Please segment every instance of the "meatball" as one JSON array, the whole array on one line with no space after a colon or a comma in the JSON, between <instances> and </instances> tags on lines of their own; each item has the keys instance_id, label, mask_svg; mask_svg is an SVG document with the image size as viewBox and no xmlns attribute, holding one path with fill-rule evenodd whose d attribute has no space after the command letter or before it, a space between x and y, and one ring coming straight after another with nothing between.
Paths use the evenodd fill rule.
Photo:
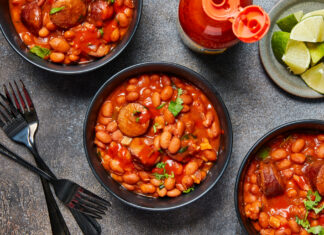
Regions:
<instances>
[{"instance_id":1,"label":"meatball","mask_svg":"<svg viewBox=\"0 0 324 235\"><path fill-rule=\"evenodd\" d=\"M87 20L91 23L97 25L95 26L100 26L102 25L102 21L109 19L113 16L114 11L113 6L108 3L108 1L97 0L99 1L90 2L88 9L88 15Z\"/></svg>"},{"instance_id":2,"label":"meatball","mask_svg":"<svg viewBox=\"0 0 324 235\"><path fill-rule=\"evenodd\" d=\"M61 28L66 29L70 28L82 22L82 21L86 15L87 11L87 7L83 0L57 0L52 4L51 9L57 8L62 10L52 14L50 14L50 18L53 23L57 26Z\"/></svg>"},{"instance_id":3,"label":"meatball","mask_svg":"<svg viewBox=\"0 0 324 235\"><path fill-rule=\"evenodd\" d=\"M149 124L149 118L141 119L141 116L146 116L147 112L148 112L143 105L142 105L138 103L130 103L122 108L119 113L118 116L117 120L119 129L127 136L132 137L134 137L142 135L147 131Z\"/></svg>"},{"instance_id":4,"label":"meatball","mask_svg":"<svg viewBox=\"0 0 324 235\"><path fill-rule=\"evenodd\" d=\"M40 29L41 29L42 25L42 14L41 9L38 5L37 2L30 2L23 6L21 12L21 18L22 22L32 33L37 34Z\"/></svg>"},{"instance_id":5,"label":"meatball","mask_svg":"<svg viewBox=\"0 0 324 235\"><path fill-rule=\"evenodd\" d=\"M315 188L323 197L324 195L324 161L317 161L308 166L306 172L309 178L313 188Z\"/></svg>"}]
</instances>

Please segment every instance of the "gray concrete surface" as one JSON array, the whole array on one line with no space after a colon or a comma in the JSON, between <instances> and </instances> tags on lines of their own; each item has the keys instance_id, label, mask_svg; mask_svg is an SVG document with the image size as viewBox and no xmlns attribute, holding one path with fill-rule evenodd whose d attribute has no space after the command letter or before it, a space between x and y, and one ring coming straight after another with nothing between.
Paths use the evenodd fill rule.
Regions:
<instances>
[{"instance_id":1,"label":"gray concrete surface","mask_svg":"<svg viewBox=\"0 0 324 235\"><path fill-rule=\"evenodd\" d=\"M240 44L221 55L215 56L198 55L188 50L181 42L176 30L177 8L178 1L174 0L165 1L145 0L141 24L131 44L119 57L110 64L95 72L74 77L55 75L39 69L20 58L10 47L0 33L0 83L5 83L14 79L22 79L29 90L36 106L40 120L40 126L37 136L38 147L46 162L58 176L72 179L112 202L112 208L101 222L104 234L241 234L242 231L236 217L234 206L234 188L235 178L241 161L254 142L269 130L285 122L301 119L311 118L324 119L324 108L323 101L304 100L289 95L275 86L264 72L258 55L258 44ZM94 93L107 78L121 69L137 63L152 61L167 61L179 63L196 71L215 84L226 104L231 115L234 133L234 145L232 159L222 179L208 194L190 206L166 213L154 213L142 211L125 206L103 189L92 174L85 157L82 140L82 130L86 109ZM50 226L40 181L36 176L7 159L0 158L0 234L51 234ZM24 148L13 143L0 130L0 141L32 162L32 157ZM82 234L66 208L60 206L72 234ZM254 2L269 11L277 1L258 0Z\"/></svg>"}]
</instances>

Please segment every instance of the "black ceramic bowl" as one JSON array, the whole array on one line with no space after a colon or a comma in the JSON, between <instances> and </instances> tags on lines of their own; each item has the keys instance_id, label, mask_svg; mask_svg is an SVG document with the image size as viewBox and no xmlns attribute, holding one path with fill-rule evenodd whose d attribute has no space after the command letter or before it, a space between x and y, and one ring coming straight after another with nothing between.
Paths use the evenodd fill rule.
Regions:
<instances>
[{"instance_id":1,"label":"black ceramic bowl","mask_svg":"<svg viewBox=\"0 0 324 235\"><path fill-rule=\"evenodd\" d=\"M212 188L222 176L229 162L232 148L232 130L230 118L227 110L220 96L214 86L197 73L185 67L176 64L166 63L142 63L125 69L108 79L95 95L88 109L84 125L84 146L87 158L93 173L106 190L123 202L131 206L145 210L158 211L163 211L178 208L188 204L200 198ZM189 194L184 195L174 198L151 198L139 195L125 189L118 183L112 179L99 162L96 152L96 148L93 143L94 139L96 121L99 110L104 101L113 90L127 79L143 73L151 73L154 72L161 72L176 76L190 82L202 90L214 105L219 117L221 127L224 131L221 140L218 158L217 162L211 169L206 178L201 184L196 186L194 191Z\"/></svg>"},{"instance_id":2,"label":"black ceramic bowl","mask_svg":"<svg viewBox=\"0 0 324 235\"><path fill-rule=\"evenodd\" d=\"M299 120L301 121L296 121L284 124L272 130L265 135L256 142L246 155L242 162L237 175L235 187L235 204L237 216L242 228L246 233L251 234L259 234L254 228L252 224L249 219L244 216L243 197L243 188L244 178L250 164L254 158L256 153L259 151L262 146L272 139L279 135L291 132L296 132L300 131L313 133L324 132L324 121L320 120Z\"/></svg>"},{"instance_id":3,"label":"black ceramic bowl","mask_svg":"<svg viewBox=\"0 0 324 235\"><path fill-rule=\"evenodd\" d=\"M9 0L0 0L0 28L3 34L8 42L15 51L26 60L32 64L36 66L51 72L62 74L78 74L88 72L96 69L107 64L115 58L124 50L131 40L134 35L137 28L139 24L142 10L143 0L134 0L135 5L133 19L126 34L122 40L118 43L117 47L104 57L95 60L89 63L84 64L70 65L66 65L56 64L40 58L33 54L29 52L28 48L23 42L17 33L12 23L9 8Z\"/></svg>"}]
</instances>

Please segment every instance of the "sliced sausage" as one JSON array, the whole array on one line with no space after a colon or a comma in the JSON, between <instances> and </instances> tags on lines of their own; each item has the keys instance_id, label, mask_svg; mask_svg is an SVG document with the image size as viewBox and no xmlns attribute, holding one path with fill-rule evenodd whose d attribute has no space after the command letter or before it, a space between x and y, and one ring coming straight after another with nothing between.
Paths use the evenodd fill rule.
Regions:
<instances>
[{"instance_id":1,"label":"sliced sausage","mask_svg":"<svg viewBox=\"0 0 324 235\"><path fill-rule=\"evenodd\" d=\"M30 2L23 6L21 12L21 19L23 24L33 33L38 35L38 31L41 29L42 25L42 14L41 9L38 5L37 2Z\"/></svg>"},{"instance_id":2,"label":"sliced sausage","mask_svg":"<svg viewBox=\"0 0 324 235\"><path fill-rule=\"evenodd\" d=\"M263 193L268 197L272 197L277 196L283 193L284 193L284 185L282 181L281 177L276 168L274 164L261 162L260 165L260 172L259 170L260 178L260 182Z\"/></svg>"},{"instance_id":3,"label":"sliced sausage","mask_svg":"<svg viewBox=\"0 0 324 235\"><path fill-rule=\"evenodd\" d=\"M108 1L107 1L97 0L99 1L94 1L89 4L88 10L88 14L87 19L89 22L98 26L100 26L102 20L103 21L109 19L113 16L114 10L112 5L110 5Z\"/></svg>"},{"instance_id":4,"label":"sliced sausage","mask_svg":"<svg viewBox=\"0 0 324 235\"><path fill-rule=\"evenodd\" d=\"M57 26L61 28L66 29L70 28L82 22L87 13L87 9L86 5L83 0L57 0L51 5L51 9L58 8L56 9L62 8L61 10L55 13L51 14L50 13L50 18L53 23Z\"/></svg>"},{"instance_id":5,"label":"sliced sausage","mask_svg":"<svg viewBox=\"0 0 324 235\"><path fill-rule=\"evenodd\" d=\"M148 112L143 105L142 105L138 103L130 103L122 108L119 113L118 116L117 120L119 129L127 136L132 137L134 137L142 135L146 132L149 126L149 122L150 122L149 118L145 118L148 120L142 119L141 120L141 115L143 115L147 113Z\"/></svg>"},{"instance_id":6,"label":"sliced sausage","mask_svg":"<svg viewBox=\"0 0 324 235\"><path fill-rule=\"evenodd\" d=\"M324 161L317 161L308 166L306 172L312 186L313 187L323 196L324 196Z\"/></svg>"},{"instance_id":7,"label":"sliced sausage","mask_svg":"<svg viewBox=\"0 0 324 235\"><path fill-rule=\"evenodd\" d=\"M134 162L146 170L150 170L151 169L159 162L160 158L160 154L154 150L153 146L148 146L145 142L145 138L134 138L131 143L129 147L129 149L131 153L134 157Z\"/></svg>"}]
</instances>

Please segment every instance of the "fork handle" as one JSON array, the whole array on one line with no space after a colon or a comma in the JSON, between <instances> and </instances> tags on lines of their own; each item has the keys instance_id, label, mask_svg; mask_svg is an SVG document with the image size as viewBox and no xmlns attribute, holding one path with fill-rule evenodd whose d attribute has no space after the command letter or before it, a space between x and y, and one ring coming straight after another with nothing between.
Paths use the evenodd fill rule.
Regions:
<instances>
[{"instance_id":1,"label":"fork handle","mask_svg":"<svg viewBox=\"0 0 324 235\"><path fill-rule=\"evenodd\" d=\"M46 173L39 169L35 167L31 164L25 160L9 150L1 144L0 145L0 153L10 159L18 163L19 164L41 176L41 180L47 204L50 220L52 232L55 235L70 235L70 233L61 213L56 202L51 190L49 184L45 179L49 180L50 181L55 180L50 176Z\"/></svg>"},{"instance_id":2,"label":"fork handle","mask_svg":"<svg viewBox=\"0 0 324 235\"><path fill-rule=\"evenodd\" d=\"M93 218L83 214L76 210L71 208L68 208L72 214L83 233L83 234L88 235L97 235L101 234L101 227L99 223ZM27 146L28 148L34 156L37 164L40 168L51 176L55 179L57 179L56 177L40 156L36 147L34 144L29 145L31 146Z\"/></svg>"}]
</instances>

